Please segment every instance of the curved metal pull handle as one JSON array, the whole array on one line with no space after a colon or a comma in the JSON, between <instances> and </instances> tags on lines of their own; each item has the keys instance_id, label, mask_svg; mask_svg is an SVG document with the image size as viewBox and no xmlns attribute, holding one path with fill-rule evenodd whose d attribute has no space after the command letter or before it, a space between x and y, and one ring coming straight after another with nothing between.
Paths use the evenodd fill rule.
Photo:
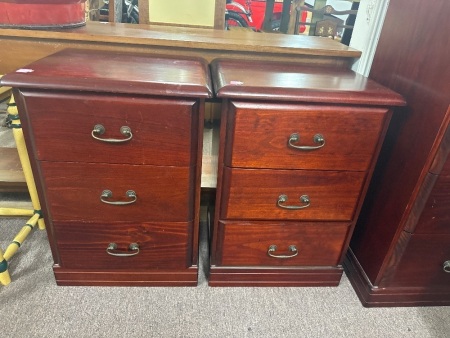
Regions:
<instances>
[{"instance_id":1,"label":"curved metal pull handle","mask_svg":"<svg viewBox=\"0 0 450 338\"><path fill-rule=\"evenodd\" d=\"M304 204L305 205L294 206L296 205L284 205L283 203L287 202L288 198L288 196L284 194L283 194L278 197L277 206L286 209L293 210L297 210L306 208L310 206L310 200L308 195L302 195L300 198L300 202Z\"/></svg>"},{"instance_id":2,"label":"curved metal pull handle","mask_svg":"<svg viewBox=\"0 0 450 338\"><path fill-rule=\"evenodd\" d=\"M450 260L446 261L443 264L443 269L446 273L450 273Z\"/></svg>"},{"instance_id":3,"label":"curved metal pull handle","mask_svg":"<svg viewBox=\"0 0 450 338\"><path fill-rule=\"evenodd\" d=\"M120 129L120 133L125 136L127 136L127 138L123 139L101 138L95 135L100 135L104 134L105 130L104 126L100 124L96 124L98 125L95 125L91 133L92 137L97 140L104 142L111 143L119 143L126 142L132 139L133 135L130 128L127 126L122 126Z\"/></svg>"},{"instance_id":4,"label":"curved metal pull handle","mask_svg":"<svg viewBox=\"0 0 450 338\"><path fill-rule=\"evenodd\" d=\"M136 202L137 198L135 191L131 190L127 190L126 195L127 197L133 199L129 201L111 201L105 200L112 197L112 192L109 190L104 190L100 196L100 200L104 203L112 205L127 205Z\"/></svg>"},{"instance_id":5,"label":"curved metal pull handle","mask_svg":"<svg viewBox=\"0 0 450 338\"><path fill-rule=\"evenodd\" d=\"M298 133L294 133L290 135L288 142L289 147L300 150L315 150L321 148L325 145L325 140L323 135L322 134L318 134L314 135L313 140L314 143L319 144L318 146L300 146L293 144L299 142L300 138L300 136Z\"/></svg>"},{"instance_id":6,"label":"curved metal pull handle","mask_svg":"<svg viewBox=\"0 0 450 338\"><path fill-rule=\"evenodd\" d=\"M277 246L275 245L270 245L268 249L267 253L270 257L282 259L286 259L294 257L298 255L298 251L295 245L290 245L288 248L289 251L294 253L290 255L277 255L273 253L276 252L277 248Z\"/></svg>"},{"instance_id":7,"label":"curved metal pull handle","mask_svg":"<svg viewBox=\"0 0 450 338\"><path fill-rule=\"evenodd\" d=\"M120 257L128 257L137 255L140 251L139 249L139 245L136 243L131 243L128 248L129 251L123 251L117 250L117 244L115 243L110 243L107 248L106 251L109 255Z\"/></svg>"}]
</instances>

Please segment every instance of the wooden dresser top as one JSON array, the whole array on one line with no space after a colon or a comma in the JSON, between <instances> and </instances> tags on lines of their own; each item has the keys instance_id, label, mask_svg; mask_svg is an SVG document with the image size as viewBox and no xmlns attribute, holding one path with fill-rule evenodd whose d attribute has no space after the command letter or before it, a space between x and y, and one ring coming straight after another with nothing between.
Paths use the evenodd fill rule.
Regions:
<instances>
[{"instance_id":1,"label":"wooden dresser top","mask_svg":"<svg viewBox=\"0 0 450 338\"><path fill-rule=\"evenodd\" d=\"M212 96L212 86L207 62L201 58L189 57L162 56L138 53L124 53L116 51L104 51L73 49L67 49L39 60L4 76L0 84L18 88L29 88L63 90L79 90L97 92L122 93L167 96L175 96L207 98Z\"/></svg>"},{"instance_id":2,"label":"wooden dresser top","mask_svg":"<svg viewBox=\"0 0 450 338\"><path fill-rule=\"evenodd\" d=\"M310 66L291 63L269 62L271 61L256 62L240 61L229 59L216 59L211 64L213 82L216 95L221 98L235 98L265 100L290 101L320 103L366 104L384 106L400 106L406 103L400 95L385 87L359 74L347 69L320 66Z\"/></svg>"}]
</instances>

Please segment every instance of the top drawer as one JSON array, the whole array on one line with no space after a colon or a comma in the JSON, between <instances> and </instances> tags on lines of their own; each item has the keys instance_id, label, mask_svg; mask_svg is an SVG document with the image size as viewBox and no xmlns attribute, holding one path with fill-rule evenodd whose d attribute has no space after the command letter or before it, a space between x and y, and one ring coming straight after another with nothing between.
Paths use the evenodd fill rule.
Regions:
<instances>
[{"instance_id":1,"label":"top drawer","mask_svg":"<svg viewBox=\"0 0 450 338\"><path fill-rule=\"evenodd\" d=\"M373 108L342 106L261 103L239 102L229 102L229 108L227 142L225 154L225 165L235 167L256 168L301 169L340 170L363 171L368 169L384 125L388 110L384 108Z\"/></svg>"},{"instance_id":2,"label":"top drawer","mask_svg":"<svg viewBox=\"0 0 450 338\"><path fill-rule=\"evenodd\" d=\"M72 161L83 162L186 166L194 165L196 159L198 118L198 110L196 100L138 98L129 96L90 95L42 93L23 92L28 122L31 124L37 159L49 161ZM96 125L103 125L104 133L92 131ZM121 127L129 127L130 133L121 133Z\"/></svg>"}]
</instances>

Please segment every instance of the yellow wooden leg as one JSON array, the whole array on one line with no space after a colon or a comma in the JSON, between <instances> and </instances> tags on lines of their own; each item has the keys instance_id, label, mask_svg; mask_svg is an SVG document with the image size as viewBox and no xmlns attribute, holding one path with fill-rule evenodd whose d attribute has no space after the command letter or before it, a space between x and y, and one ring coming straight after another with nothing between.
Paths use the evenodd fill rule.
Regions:
<instances>
[{"instance_id":1,"label":"yellow wooden leg","mask_svg":"<svg viewBox=\"0 0 450 338\"><path fill-rule=\"evenodd\" d=\"M22 228L16 236L11 244L9 245L4 254L4 259L8 262L17 251L28 235L31 231L36 225L40 216L39 214L35 214L33 217L32 216L23 228L22 226Z\"/></svg>"},{"instance_id":2,"label":"yellow wooden leg","mask_svg":"<svg viewBox=\"0 0 450 338\"><path fill-rule=\"evenodd\" d=\"M20 120L16 119L13 119L11 125L12 129L20 160L25 177L28 189L31 199L34 210L41 211L41 207L38 196L28 154L22 130L19 126L20 126ZM8 105L7 111L10 116L18 116L18 112L13 95ZM40 218L38 222L40 229L45 229L44 219Z\"/></svg>"},{"instance_id":3,"label":"yellow wooden leg","mask_svg":"<svg viewBox=\"0 0 450 338\"><path fill-rule=\"evenodd\" d=\"M29 209L13 208L0 208L0 216L32 216L34 215L34 211Z\"/></svg>"},{"instance_id":4,"label":"yellow wooden leg","mask_svg":"<svg viewBox=\"0 0 450 338\"><path fill-rule=\"evenodd\" d=\"M11 279L8 270L8 265L6 259L4 258L2 250L0 248L0 284L5 285L7 285L11 283Z\"/></svg>"}]
</instances>

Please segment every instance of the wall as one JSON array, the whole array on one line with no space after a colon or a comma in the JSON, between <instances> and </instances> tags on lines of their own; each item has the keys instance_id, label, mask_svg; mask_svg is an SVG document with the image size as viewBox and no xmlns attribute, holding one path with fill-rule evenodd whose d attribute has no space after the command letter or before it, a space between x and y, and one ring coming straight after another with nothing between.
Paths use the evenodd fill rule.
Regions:
<instances>
[{"instance_id":1,"label":"wall","mask_svg":"<svg viewBox=\"0 0 450 338\"><path fill-rule=\"evenodd\" d=\"M176 0L172 1L164 0L151 0L149 3L149 17L151 23L166 23L180 25L213 27L214 25L215 0Z\"/></svg>"},{"instance_id":2,"label":"wall","mask_svg":"<svg viewBox=\"0 0 450 338\"><path fill-rule=\"evenodd\" d=\"M352 68L355 71L368 77L381 31L389 4L389 0L361 0L350 44L350 46L362 52L362 55L360 59L356 61Z\"/></svg>"}]
</instances>

